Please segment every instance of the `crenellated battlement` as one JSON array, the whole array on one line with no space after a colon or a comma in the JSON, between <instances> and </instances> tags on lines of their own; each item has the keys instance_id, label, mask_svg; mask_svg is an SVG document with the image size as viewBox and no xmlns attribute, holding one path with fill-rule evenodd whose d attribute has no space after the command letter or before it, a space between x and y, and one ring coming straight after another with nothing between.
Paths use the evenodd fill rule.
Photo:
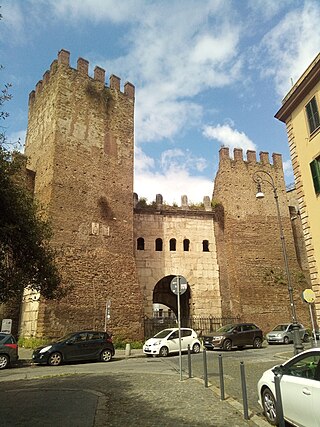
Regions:
<instances>
[{"instance_id":1,"label":"crenellated battlement","mask_svg":"<svg viewBox=\"0 0 320 427\"><path fill-rule=\"evenodd\" d=\"M112 73L109 78L109 86L106 85L106 71L102 68L98 66L94 67L93 77L89 77L89 61L83 58L79 57L77 61L77 68L75 69L70 66L70 52L62 48L58 53L58 57L52 63L49 70L45 72L42 79L36 85L35 90L31 91L29 95L29 104L32 104L37 96L41 93L44 87L49 83L51 78L57 71L61 67L66 67L76 71L79 75L86 76L96 82L102 83L111 90L115 90L122 93L132 100L135 100L135 86L129 82L125 82L122 92L121 90L121 79Z\"/></svg>"},{"instance_id":2,"label":"crenellated battlement","mask_svg":"<svg viewBox=\"0 0 320 427\"><path fill-rule=\"evenodd\" d=\"M275 168L283 169L282 155L277 153L273 153L272 156L273 163L271 164L269 158L269 153L262 151L259 154L259 161L257 161L257 155L256 151L252 150L247 150L246 154L247 160L244 159L243 154L243 150L239 148L234 148L233 153L233 158L230 156L229 147L222 147L219 152L219 159L221 163L227 161L235 163L242 162L245 164L267 165L273 165L274 169Z\"/></svg>"},{"instance_id":3,"label":"crenellated battlement","mask_svg":"<svg viewBox=\"0 0 320 427\"><path fill-rule=\"evenodd\" d=\"M139 200L138 194L134 192L133 199L134 208L138 209L167 210L200 211L212 212L211 199L209 196L203 196L203 203L196 203L198 204L189 203L187 195L181 195L181 203L179 207L177 204L169 205L163 201L163 197L162 194L156 194L155 201L149 204L145 201L147 200L143 198Z\"/></svg>"}]
</instances>

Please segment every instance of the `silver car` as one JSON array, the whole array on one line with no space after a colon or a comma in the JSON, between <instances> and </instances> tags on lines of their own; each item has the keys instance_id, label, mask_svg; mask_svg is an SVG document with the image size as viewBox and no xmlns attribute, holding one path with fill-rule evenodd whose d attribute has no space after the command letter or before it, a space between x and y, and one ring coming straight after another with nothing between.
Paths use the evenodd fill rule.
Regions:
<instances>
[{"instance_id":1,"label":"silver car","mask_svg":"<svg viewBox=\"0 0 320 427\"><path fill-rule=\"evenodd\" d=\"M293 323L287 323L283 324L279 324L270 332L266 334L266 338L268 343L270 344L277 343L289 344L289 343L293 342ZM300 336L302 341L307 342L309 338L308 334L306 330L302 324L298 324Z\"/></svg>"}]
</instances>

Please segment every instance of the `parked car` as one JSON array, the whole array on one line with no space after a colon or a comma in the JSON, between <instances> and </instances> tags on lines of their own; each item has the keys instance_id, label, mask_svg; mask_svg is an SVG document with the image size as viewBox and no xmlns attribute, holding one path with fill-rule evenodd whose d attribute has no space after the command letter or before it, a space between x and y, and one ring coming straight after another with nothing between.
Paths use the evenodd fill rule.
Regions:
<instances>
[{"instance_id":1,"label":"parked car","mask_svg":"<svg viewBox=\"0 0 320 427\"><path fill-rule=\"evenodd\" d=\"M229 351L235 346L240 349L241 349L248 345L257 348L261 348L263 341L263 335L262 330L252 323L240 323L236 324L230 324L222 327L217 330L213 335L209 336L208 335L204 336L203 345L208 349L220 348Z\"/></svg>"},{"instance_id":2,"label":"parked car","mask_svg":"<svg viewBox=\"0 0 320 427\"><path fill-rule=\"evenodd\" d=\"M147 340L143 346L143 352L148 356L155 355L153 356L159 355L165 357L170 354L179 352L179 328L169 328L163 330L158 333L153 337ZM181 328L181 351L188 351L188 345L190 345L190 348L193 353L199 353L201 348L201 344L197 336L197 334L193 329L187 328Z\"/></svg>"},{"instance_id":3,"label":"parked car","mask_svg":"<svg viewBox=\"0 0 320 427\"><path fill-rule=\"evenodd\" d=\"M105 332L91 331L81 331L79 332L71 333L48 345L44 345L34 350L32 358L34 363L45 364L56 366L64 362L82 361L89 360L99 360L103 362L107 362L111 360L115 353L114 347L112 341L111 335Z\"/></svg>"},{"instance_id":4,"label":"parked car","mask_svg":"<svg viewBox=\"0 0 320 427\"><path fill-rule=\"evenodd\" d=\"M293 323L286 323L282 324L279 324L270 332L266 334L266 338L268 343L270 344L277 343L289 344L289 343L293 342ZM307 342L309 338L309 336L306 330L302 324L298 324L300 336L302 341Z\"/></svg>"},{"instance_id":5,"label":"parked car","mask_svg":"<svg viewBox=\"0 0 320 427\"><path fill-rule=\"evenodd\" d=\"M0 335L0 369L4 369L8 367L13 363L15 363L18 359L18 345L13 335L6 333L1 332Z\"/></svg>"},{"instance_id":6,"label":"parked car","mask_svg":"<svg viewBox=\"0 0 320 427\"><path fill-rule=\"evenodd\" d=\"M320 401L320 348L312 348L301 353L293 357L283 364L275 367L264 372L258 383L258 388L259 402L269 423L273 425L278 425L279 419L277 412L276 401L275 385L274 381L275 373L281 375L280 384L280 392L284 416L285 420L294 425L302 427L320 427L320 421L318 404Z\"/></svg>"}]
</instances>

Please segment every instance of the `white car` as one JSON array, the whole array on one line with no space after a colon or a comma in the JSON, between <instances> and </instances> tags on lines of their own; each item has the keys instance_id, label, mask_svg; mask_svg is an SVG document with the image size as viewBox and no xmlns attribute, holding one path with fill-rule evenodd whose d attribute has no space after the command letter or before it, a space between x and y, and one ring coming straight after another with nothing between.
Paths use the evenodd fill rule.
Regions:
<instances>
[{"instance_id":1,"label":"white car","mask_svg":"<svg viewBox=\"0 0 320 427\"><path fill-rule=\"evenodd\" d=\"M147 356L155 355L153 356L159 355L163 357L167 356L171 353L175 353L179 352L179 328L169 328L161 331L151 338L146 341L143 347L143 351ZM181 328L181 351L188 351L188 345L190 345L190 348L193 353L199 353L201 348L201 344L198 339L197 334L193 329L187 328Z\"/></svg>"},{"instance_id":2,"label":"white car","mask_svg":"<svg viewBox=\"0 0 320 427\"><path fill-rule=\"evenodd\" d=\"M275 425L279 422L277 416L275 385L275 372L279 372L281 376L280 385L281 396L284 419L295 426L304 427L320 427L319 405L320 401L320 348L312 348L301 353L293 357L283 364L268 370L264 372L258 384L259 403L263 409L264 413L270 424Z\"/></svg>"}]
</instances>

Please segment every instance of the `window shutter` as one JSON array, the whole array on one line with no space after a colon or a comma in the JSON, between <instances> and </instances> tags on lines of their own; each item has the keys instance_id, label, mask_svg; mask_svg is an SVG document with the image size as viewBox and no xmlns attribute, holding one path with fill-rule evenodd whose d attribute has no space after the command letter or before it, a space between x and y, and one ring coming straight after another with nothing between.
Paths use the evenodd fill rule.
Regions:
<instances>
[{"instance_id":1,"label":"window shutter","mask_svg":"<svg viewBox=\"0 0 320 427\"><path fill-rule=\"evenodd\" d=\"M315 191L318 195L320 192L320 163L318 159L314 159L310 164L310 167Z\"/></svg>"}]
</instances>

